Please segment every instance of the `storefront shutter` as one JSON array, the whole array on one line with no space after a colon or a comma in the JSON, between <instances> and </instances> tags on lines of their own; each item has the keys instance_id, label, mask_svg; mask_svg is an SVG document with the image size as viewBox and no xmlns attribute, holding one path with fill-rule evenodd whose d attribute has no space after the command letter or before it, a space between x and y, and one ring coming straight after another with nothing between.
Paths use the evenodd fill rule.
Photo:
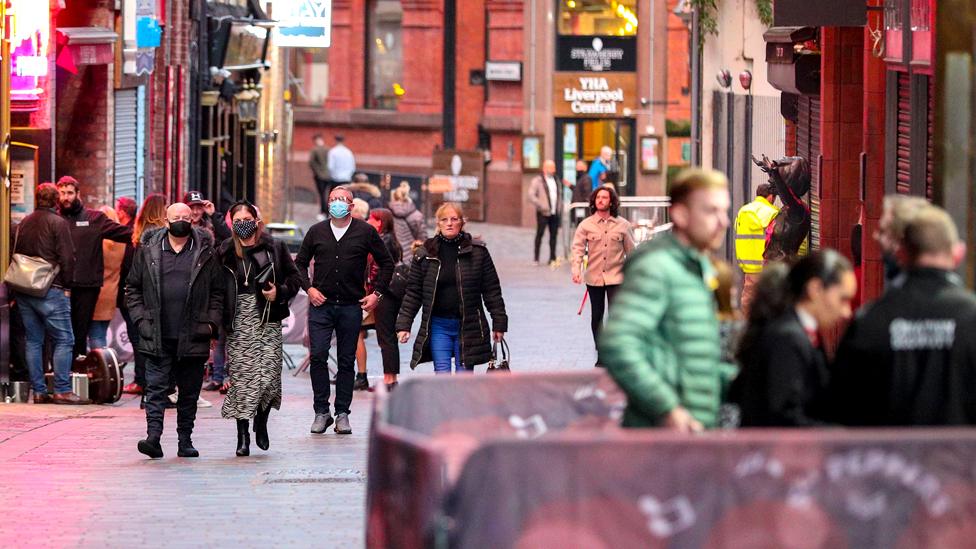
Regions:
<instances>
[{"instance_id":1,"label":"storefront shutter","mask_svg":"<svg viewBox=\"0 0 976 549\"><path fill-rule=\"evenodd\" d=\"M811 210L811 230L810 243L812 249L818 249L820 240L820 157L821 153L820 144L820 98L801 96L798 102L798 120L796 130L797 147L796 149L797 155L806 158L811 167L811 190L809 196L809 202Z\"/></svg>"},{"instance_id":2,"label":"storefront shutter","mask_svg":"<svg viewBox=\"0 0 976 549\"><path fill-rule=\"evenodd\" d=\"M895 191L899 194L911 194L911 132L912 120L911 97L911 80L909 74L904 72L899 72L897 76L897 113L896 136Z\"/></svg>"},{"instance_id":3,"label":"storefront shutter","mask_svg":"<svg viewBox=\"0 0 976 549\"><path fill-rule=\"evenodd\" d=\"M929 76L927 84L928 95L926 103L927 105L927 132L926 175L925 179L926 189L926 196L929 201L934 199L933 193L934 185L933 177L934 169L934 124L935 102L934 78Z\"/></svg>"},{"instance_id":4,"label":"storefront shutter","mask_svg":"<svg viewBox=\"0 0 976 549\"><path fill-rule=\"evenodd\" d=\"M130 197L139 202L141 198L138 187L139 175L138 171L139 139L138 130L139 126L138 89L133 88L115 90L115 108L114 137L115 141L114 190L115 199L124 196Z\"/></svg>"}]
</instances>

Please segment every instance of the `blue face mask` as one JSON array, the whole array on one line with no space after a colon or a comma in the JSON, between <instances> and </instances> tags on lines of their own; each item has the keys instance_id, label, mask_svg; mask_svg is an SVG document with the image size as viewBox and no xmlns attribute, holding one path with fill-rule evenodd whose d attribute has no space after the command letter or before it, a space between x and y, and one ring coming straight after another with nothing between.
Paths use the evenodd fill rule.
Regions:
<instances>
[{"instance_id":1,"label":"blue face mask","mask_svg":"<svg viewBox=\"0 0 976 549\"><path fill-rule=\"evenodd\" d=\"M329 212L331 217L339 219L346 217L350 212L350 208L349 204L344 201L339 200L335 200L329 203Z\"/></svg>"}]
</instances>

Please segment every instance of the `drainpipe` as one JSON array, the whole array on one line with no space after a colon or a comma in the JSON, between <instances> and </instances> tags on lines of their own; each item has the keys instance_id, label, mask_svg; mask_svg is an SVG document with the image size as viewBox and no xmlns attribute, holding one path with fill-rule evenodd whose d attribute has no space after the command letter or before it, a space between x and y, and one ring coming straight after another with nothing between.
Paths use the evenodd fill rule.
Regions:
<instances>
[{"instance_id":1,"label":"drainpipe","mask_svg":"<svg viewBox=\"0 0 976 549\"><path fill-rule=\"evenodd\" d=\"M536 79L537 75L536 58L536 42L537 24L536 20L537 12L536 0L530 0L530 26L529 37L530 41L529 48L529 74L532 75L529 81L530 92L529 103L529 133L535 133L536 101Z\"/></svg>"}]
</instances>

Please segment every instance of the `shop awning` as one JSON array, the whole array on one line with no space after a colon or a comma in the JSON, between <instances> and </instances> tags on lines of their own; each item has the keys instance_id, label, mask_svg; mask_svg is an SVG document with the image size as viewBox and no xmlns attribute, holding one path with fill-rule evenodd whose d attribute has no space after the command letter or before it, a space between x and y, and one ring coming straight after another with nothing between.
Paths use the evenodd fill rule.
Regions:
<instances>
[{"instance_id":1,"label":"shop awning","mask_svg":"<svg viewBox=\"0 0 976 549\"><path fill-rule=\"evenodd\" d=\"M774 27L789 27L848 26L859 27L867 24L867 9L866 0L775 0L774 10Z\"/></svg>"}]
</instances>

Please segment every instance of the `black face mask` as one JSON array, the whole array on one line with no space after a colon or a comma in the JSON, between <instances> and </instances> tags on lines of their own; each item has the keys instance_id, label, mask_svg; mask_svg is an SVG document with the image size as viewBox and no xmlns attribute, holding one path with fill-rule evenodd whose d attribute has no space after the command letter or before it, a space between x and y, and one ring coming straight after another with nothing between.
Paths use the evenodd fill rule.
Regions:
<instances>
[{"instance_id":1,"label":"black face mask","mask_svg":"<svg viewBox=\"0 0 976 549\"><path fill-rule=\"evenodd\" d=\"M257 222L254 220L237 220L233 222L233 228L236 235L242 239L248 239L253 236L257 229Z\"/></svg>"},{"instance_id":2,"label":"black face mask","mask_svg":"<svg viewBox=\"0 0 976 549\"><path fill-rule=\"evenodd\" d=\"M181 221L169 222L169 233L175 237L182 238L190 235L192 228L191 222L187 221L179 220Z\"/></svg>"},{"instance_id":3,"label":"black face mask","mask_svg":"<svg viewBox=\"0 0 976 549\"><path fill-rule=\"evenodd\" d=\"M587 174L588 172L584 170L577 170L576 173L576 181L579 181L582 177L582 176Z\"/></svg>"}]
</instances>

